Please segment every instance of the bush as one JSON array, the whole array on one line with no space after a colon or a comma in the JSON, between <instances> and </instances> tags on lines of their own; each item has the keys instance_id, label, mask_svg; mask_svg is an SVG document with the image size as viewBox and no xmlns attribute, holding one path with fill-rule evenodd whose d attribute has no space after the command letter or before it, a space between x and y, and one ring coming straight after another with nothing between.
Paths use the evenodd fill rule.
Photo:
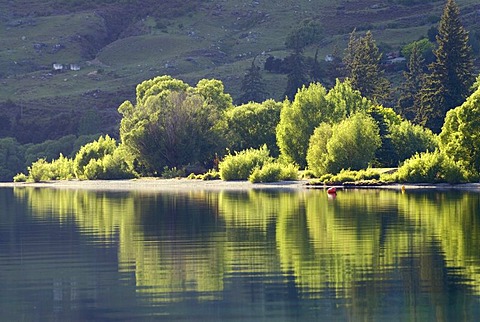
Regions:
<instances>
[{"instance_id":1,"label":"bush","mask_svg":"<svg viewBox=\"0 0 480 322\"><path fill-rule=\"evenodd\" d=\"M317 176L327 173L338 173L342 169L350 168L354 170L364 169L374 160L376 151L380 146L381 142L378 127L373 119L369 116L363 113L359 112L333 126L332 131L333 134L326 144L326 149L327 153L321 158L322 162L321 166L316 166L313 162L310 166Z\"/></svg>"},{"instance_id":2,"label":"bush","mask_svg":"<svg viewBox=\"0 0 480 322\"><path fill-rule=\"evenodd\" d=\"M402 162L407 159L418 153L429 151L433 151L438 147L437 138L432 131L419 125L415 125L408 121L404 121L399 124L393 124L390 129L393 143L398 159L398 163Z\"/></svg>"},{"instance_id":3,"label":"bush","mask_svg":"<svg viewBox=\"0 0 480 322\"><path fill-rule=\"evenodd\" d=\"M370 181L377 181L381 179L381 175L379 171L375 169L371 168L359 170L358 171L347 169L348 170L342 169L338 174L326 174L321 176L318 181L323 183L332 184L339 184L347 182Z\"/></svg>"},{"instance_id":4,"label":"bush","mask_svg":"<svg viewBox=\"0 0 480 322\"><path fill-rule=\"evenodd\" d=\"M465 169L457 162L456 162L445 154L437 150L434 152L427 152L414 155L413 157L405 161L403 165L398 169L397 176L399 182L422 183L442 183L440 182L455 183L466 182L469 176Z\"/></svg>"},{"instance_id":5,"label":"bush","mask_svg":"<svg viewBox=\"0 0 480 322\"><path fill-rule=\"evenodd\" d=\"M86 166L90 164L91 160L98 160L102 159L106 155L113 154L117 147L115 139L111 138L107 135L105 137L101 137L96 141L87 144L81 147L79 151L76 155L74 159L75 170L77 178L87 177L84 173ZM90 171L89 175L92 175L94 165L92 164L89 170Z\"/></svg>"},{"instance_id":6,"label":"bush","mask_svg":"<svg viewBox=\"0 0 480 322\"><path fill-rule=\"evenodd\" d=\"M99 159L91 159L89 163L84 168L84 177L89 180L101 179L104 180L127 179L136 177L136 174L126 162L125 153L123 146L119 146L112 154L106 154L103 158Z\"/></svg>"},{"instance_id":7,"label":"bush","mask_svg":"<svg viewBox=\"0 0 480 322\"><path fill-rule=\"evenodd\" d=\"M20 173L18 174L13 177L13 181L16 182L27 182L28 178L28 176L23 173Z\"/></svg>"},{"instance_id":8,"label":"bush","mask_svg":"<svg viewBox=\"0 0 480 322\"><path fill-rule=\"evenodd\" d=\"M248 180L253 183L266 182L275 182L285 180L298 180L298 167L292 164L284 165L280 163L276 162L270 162L265 164L260 168L258 167L254 169Z\"/></svg>"},{"instance_id":9,"label":"bush","mask_svg":"<svg viewBox=\"0 0 480 322\"><path fill-rule=\"evenodd\" d=\"M248 180L253 183L266 182L273 182L280 181L281 176L282 172L282 167L280 164L276 163L269 163L262 165L264 166L260 168L256 167L250 176L249 176Z\"/></svg>"},{"instance_id":10,"label":"bush","mask_svg":"<svg viewBox=\"0 0 480 322\"><path fill-rule=\"evenodd\" d=\"M167 167L169 166L165 166L161 175L161 177L165 179L169 179L183 177L185 176L185 171L182 169L177 169L176 167L170 168Z\"/></svg>"},{"instance_id":11,"label":"bush","mask_svg":"<svg viewBox=\"0 0 480 322\"><path fill-rule=\"evenodd\" d=\"M72 159L67 158L62 155L64 154L60 154L59 158L52 161L51 163L51 167L53 178L51 179L62 180L69 180L75 178L74 167L74 163Z\"/></svg>"},{"instance_id":12,"label":"bush","mask_svg":"<svg viewBox=\"0 0 480 322\"><path fill-rule=\"evenodd\" d=\"M270 154L268 149L265 145L258 149L249 149L239 152L234 155L230 154L225 157L223 161L220 162L219 167L220 176L222 180L230 181L235 180L247 180L254 169L262 167L265 163L274 161Z\"/></svg>"},{"instance_id":13,"label":"bush","mask_svg":"<svg viewBox=\"0 0 480 322\"><path fill-rule=\"evenodd\" d=\"M54 177L51 164L46 161L46 160L42 158L43 159L39 159L35 162L29 167L28 168L29 176L28 176L30 181L37 182L49 180L52 180Z\"/></svg>"}]
</instances>

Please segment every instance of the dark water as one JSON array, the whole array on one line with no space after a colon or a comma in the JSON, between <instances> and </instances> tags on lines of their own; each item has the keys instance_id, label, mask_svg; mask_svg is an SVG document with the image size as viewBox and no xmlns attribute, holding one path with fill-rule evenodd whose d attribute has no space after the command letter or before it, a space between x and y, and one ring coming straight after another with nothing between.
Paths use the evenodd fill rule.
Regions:
<instances>
[{"instance_id":1,"label":"dark water","mask_svg":"<svg viewBox=\"0 0 480 322\"><path fill-rule=\"evenodd\" d=\"M0 189L0 320L5 321L476 321L480 315L480 194L377 191L340 191L335 199L328 198L324 191L282 191L216 192L195 191L148 194L137 192L101 192L24 188L8 189Z\"/></svg>"}]
</instances>

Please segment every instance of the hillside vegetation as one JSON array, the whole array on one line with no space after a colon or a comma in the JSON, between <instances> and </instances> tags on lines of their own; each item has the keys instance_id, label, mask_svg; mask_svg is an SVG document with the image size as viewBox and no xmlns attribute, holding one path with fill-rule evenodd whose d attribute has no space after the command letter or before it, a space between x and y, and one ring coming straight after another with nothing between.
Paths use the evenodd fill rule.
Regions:
<instances>
[{"instance_id":1,"label":"hillside vegetation","mask_svg":"<svg viewBox=\"0 0 480 322\"><path fill-rule=\"evenodd\" d=\"M2 43L0 50L0 137L14 137L21 143L36 143L72 134L84 135L102 132L117 137L120 118L117 108L125 99L134 100L134 86L144 80L166 73L193 85L202 78L215 78L221 80L234 99L240 95L240 86L244 73L256 56L257 64L262 65L269 56L284 58L290 53L285 46L286 36L307 18L317 21L322 25L322 39L306 48L305 55L314 57L316 50L321 58L334 53L341 55L348 41L350 32L355 28L359 31L371 30L383 52L397 51L407 44L427 35L429 29L437 23L445 1L392 0L388 1L361 0L231 1L185 1L171 0L158 2L153 0L135 1L18 0L0 2L0 36ZM473 33L480 31L480 4L474 0L457 0L465 27ZM286 82L286 75L264 72L269 97L282 101ZM64 70L54 70L53 64L62 64ZM402 73L397 72L389 75L393 80Z\"/></svg>"}]
</instances>

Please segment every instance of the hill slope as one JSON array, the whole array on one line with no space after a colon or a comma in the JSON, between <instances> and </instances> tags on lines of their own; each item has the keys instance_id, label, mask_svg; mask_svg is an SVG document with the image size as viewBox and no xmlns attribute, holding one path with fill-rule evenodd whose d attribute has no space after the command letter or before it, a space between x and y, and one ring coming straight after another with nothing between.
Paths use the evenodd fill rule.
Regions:
<instances>
[{"instance_id":1,"label":"hill slope","mask_svg":"<svg viewBox=\"0 0 480 322\"><path fill-rule=\"evenodd\" d=\"M153 0L137 1L85 1L45 0L40 2L31 0L16 0L0 4L0 36L3 45L0 50L0 136L13 136L22 142L38 142L70 134L87 134L101 131L115 135L120 117L116 110L121 102L134 97L134 86L143 80L162 74L169 74L193 84L202 78L216 78L223 81L227 92L236 98L244 71L255 56L260 64L269 56L284 57L289 54L284 45L286 35L304 19L314 19L322 24L324 38L319 43L307 49L306 54L312 56L318 46L320 57L345 49L350 31L371 29L377 42L382 48L397 50L407 43L426 35L428 30L440 17L444 2L415 1L334 0L232 1L186 1L170 0L159 3ZM458 0L465 26L470 30L480 30L480 4L474 0ZM264 73L271 97L281 100L285 82L285 75ZM54 63L61 65L63 70L54 70Z\"/></svg>"}]
</instances>

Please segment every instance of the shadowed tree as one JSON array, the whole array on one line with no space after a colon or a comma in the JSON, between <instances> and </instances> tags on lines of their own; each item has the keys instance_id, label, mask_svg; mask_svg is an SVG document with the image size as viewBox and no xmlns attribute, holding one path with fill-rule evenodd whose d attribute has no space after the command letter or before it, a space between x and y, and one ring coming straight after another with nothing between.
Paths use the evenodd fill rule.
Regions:
<instances>
[{"instance_id":1,"label":"shadowed tree","mask_svg":"<svg viewBox=\"0 0 480 322\"><path fill-rule=\"evenodd\" d=\"M424 117L420 112L420 108L421 98L420 94L425 80L425 60L416 43L414 43L410 56L409 62L407 66L407 70L403 74L405 80L401 88L401 93L398 102L398 108L401 115L407 119L419 124L424 124Z\"/></svg>"},{"instance_id":2,"label":"shadowed tree","mask_svg":"<svg viewBox=\"0 0 480 322\"><path fill-rule=\"evenodd\" d=\"M379 103L384 102L389 96L390 82L384 77L384 73L380 66L381 55L370 30L362 37L356 38L355 29L351 34L344 58L344 62L348 78L349 78L353 88L359 90L363 96Z\"/></svg>"},{"instance_id":3,"label":"shadowed tree","mask_svg":"<svg viewBox=\"0 0 480 322\"><path fill-rule=\"evenodd\" d=\"M438 47L434 52L436 59L429 67L430 73L426 79L421 96L421 104L422 114L426 116L425 125L432 129L435 133L439 133L442 127L447 111L460 105L470 93L470 89L474 79L472 72L473 68L472 50L468 43L468 33L464 28L460 20L458 7L454 0L448 0L444 9L439 25L437 38Z\"/></svg>"},{"instance_id":4,"label":"shadowed tree","mask_svg":"<svg viewBox=\"0 0 480 322\"><path fill-rule=\"evenodd\" d=\"M244 104L250 102L255 102L259 103L264 101L267 97L266 85L263 79L260 71L260 67L256 66L254 58L250 67L246 72L242 82L241 90L242 94L237 101L238 104Z\"/></svg>"}]
</instances>

